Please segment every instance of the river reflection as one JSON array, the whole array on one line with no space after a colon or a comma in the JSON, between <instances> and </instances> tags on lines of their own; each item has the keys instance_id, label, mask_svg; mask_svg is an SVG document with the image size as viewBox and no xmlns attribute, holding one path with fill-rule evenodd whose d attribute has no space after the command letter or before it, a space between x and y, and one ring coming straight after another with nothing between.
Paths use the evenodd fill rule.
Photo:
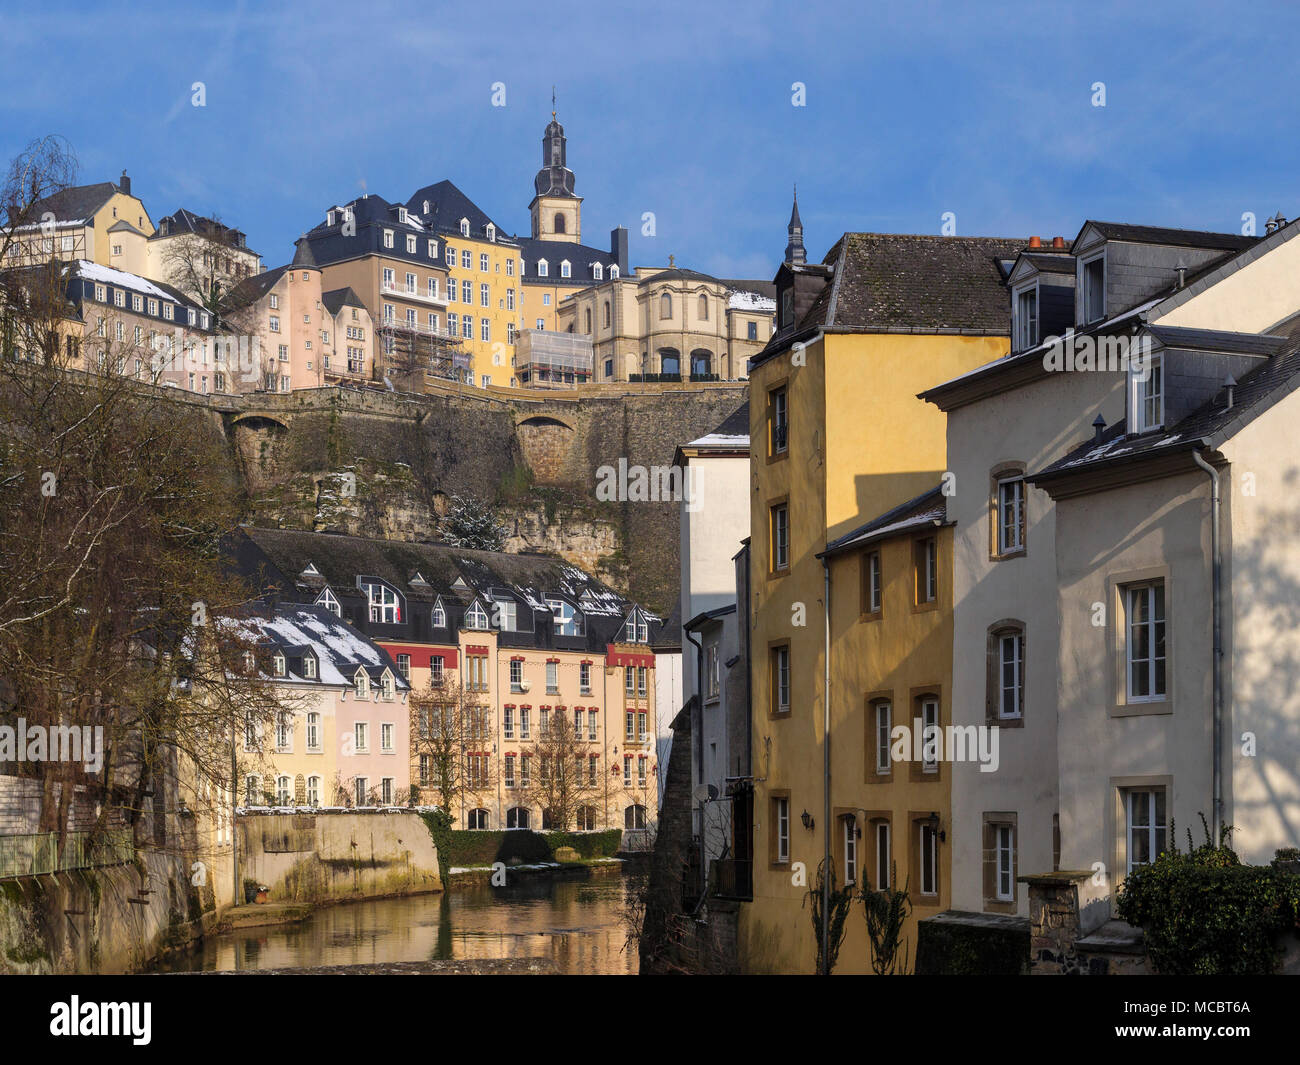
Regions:
<instances>
[{"instance_id":1,"label":"river reflection","mask_svg":"<svg viewBox=\"0 0 1300 1065\"><path fill-rule=\"evenodd\" d=\"M266 969L444 959L544 958L553 960L560 972L570 974L634 974L637 970L637 956L625 946L625 927L620 918L626 895L625 880L610 876L581 881L528 880L507 888L493 888L485 884L465 885L437 894L324 907L305 922L210 937L187 954L173 958L159 968L170 970Z\"/></svg>"}]
</instances>

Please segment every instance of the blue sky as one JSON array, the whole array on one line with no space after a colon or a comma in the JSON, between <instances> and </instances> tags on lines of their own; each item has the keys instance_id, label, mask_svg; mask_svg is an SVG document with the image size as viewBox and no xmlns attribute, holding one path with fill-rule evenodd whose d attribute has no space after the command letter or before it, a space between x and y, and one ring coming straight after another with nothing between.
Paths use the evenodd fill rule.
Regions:
<instances>
[{"instance_id":1,"label":"blue sky","mask_svg":"<svg viewBox=\"0 0 1300 1065\"><path fill-rule=\"evenodd\" d=\"M1073 237L1085 218L1239 231L1242 213L1300 215L1295 117L1300 75L1292 42L1300 28L1300 6L1196 3L945 4L941 3L678 3L544 5L511 1L429 5L321 2L310 4L54 4L0 17L7 61L0 69L0 158L47 132L64 135L78 152L82 182L115 180L124 167L155 219L182 205L241 227L269 268L289 260L294 238L321 219L325 208L367 190L398 200L443 177L454 181L508 232L525 232L553 82L584 209L584 242L605 248L614 225L629 226L632 265L684 264L723 277L771 277L784 249L791 184L797 181L809 255L818 260L843 230L938 233L944 212L954 212L959 235ZM192 83L206 85L206 107L190 106ZM795 81L806 85L806 107L791 105ZM495 82L506 85L506 107L491 106ZM656 215L656 236L640 234L646 211ZM1097 81L1105 83L1106 107L1091 105Z\"/></svg>"}]
</instances>

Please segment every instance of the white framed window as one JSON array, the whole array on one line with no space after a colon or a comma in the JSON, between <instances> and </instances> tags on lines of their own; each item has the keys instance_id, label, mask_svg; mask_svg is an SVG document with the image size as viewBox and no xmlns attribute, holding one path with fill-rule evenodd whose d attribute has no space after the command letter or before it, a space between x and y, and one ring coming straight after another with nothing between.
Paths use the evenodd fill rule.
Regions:
<instances>
[{"instance_id":1,"label":"white framed window","mask_svg":"<svg viewBox=\"0 0 1300 1065\"><path fill-rule=\"evenodd\" d=\"M466 237L470 236L470 221L466 218L461 218L459 226L461 235Z\"/></svg>"},{"instance_id":2,"label":"white framed window","mask_svg":"<svg viewBox=\"0 0 1300 1065\"><path fill-rule=\"evenodd\" d=\"M876 550L868 553L866 557L867 577L867 603L868 613L880 613L882 609L882 567L880 550Z\"/></svg>"},{"instance_id":3,"label":"white framed window","mask_svg":"<svg viewBox=\"0 0 1300 1065\"><path fill-rule=\"evenodd\" d=\"M306 800L308 806L316 807L320 805L321 787L322 778L317 775L307 777Z\"/></svg>"},{"instance_id":4,"label":"white framed window","mask_svg":"<svg viewBox=\"0 0 1300 1065\"><path fill-rule=\"evenodd\" d=\"M386 670L381 679L381 696L384 701L391 701L394 699L395 687L394 679L392 673Z\"/></svg>"},{"instance_id":5,"label":"white framed window","mask_svg":"<svg viewBox=\"0 0 1300 1065\"><path fill-rule=\"evenodd\" d=\"M368 751L368 724L365 722L354 722L354 750L359 753L363 753Z\"/></svg>"},{"instance_id":6,"label":"white framed window","mask_svg":"<svg viewBox=\"0 0 1300 1065\"><path fill-rule=\"evenodd\" d=\"M1126 860L1128 872L1151 862L1166 848L1167 829L1166 793L1164 788L1131 789L1125 792L1125 806L1127 821L1127 847Z\"/></svg>"},{"instance_id":7,"label":"white framed window","mask_svg":"<svg viewBox=\"0 0 1300 1065\"><path fill-rule=\"evenodd\" d=\"M1164 421L1163 355L1153 355L1144 366L1136 364L1130 366L1130 406L1134 433L1141 433L1161 428Z\"/></svg>"},{"instance_id":8,"label":"white framed window","mask_svg":"<svg viewBox=\"0 0 1300 1065\"><path fill-rule=\"evenodd\" d=\"M331 590L327 586L317 598L316 603L323 606L338 617L341 617L341 605Z\"/></svg>"},{"instance_id":9,"label":"white framed window","mask_svg":"<svg viewBox=\"0 0 1300 1065\"><path fill-rule=\"evenodd\" d=\"M994 828L994 836L996 865L995 872L995 897L1000 901L1015 901L1014 852L1014 827L1009 824L996 824Z\"/></svg>"},{"instance_id":10,"label":"white framed window","mask_svg":"<svg viewBox=\"0 0 1300 1065\"><path fill-rule=\"evenodd\" d=\"M394 232L390 229L383 229L383 246L387 249L392 249L394 246Z\"/></svg>"},{"instance_id":11,"label":"white framed window","mask_svg":"<svg viewBox=\"0 0 1300 1065\"><path fill-rule=\"evenodd\" d=\"M772 649L773 712L780 714L789 712L791 706L790 649L787 644Z\"/></svg>"},{"instance_id":12,"label":"white framed window","mask_svg":"<svg viewBox=\"0 0 1300 1065\"><path fill-rule=\"evenodd\" d=\"M1038 343L1039 318L1038 313L1038 281L1035 281L1017 290L1015 296L1015 337L1017 350L1024 350L1032 347Z\"/></svg>"},{"instance_id":13,"label":"white framed window","mask_svg":"<svg viewBox=\"0 0 1300 1065\"><path fill-rule=\"evenodd\" d=\"M368 805L368 795L369 789L367 777L356 777L354 782L355 802L358 807L360 807Z\"/></svg>"},{"instance_id":14,"label":"white framed window","mask_svg":"<svg viewBox=\"0 0 1300 1065\"><path fill-rule=\"evenodd\" d=\"M246 806L254 806L261 805L263 800L263 796L261 792L261 786L260 777L256 775L249 775L245 777L245 796L244 800Z\"/></svg>"},{"instance_id":15,"label":"white framed window","mask_svg":"<svg viewBox=\"0 0 1300 1065\"><path fill-rule=\"evenodd\" d=\"M571 263L567 260L563 260L560 265L560 273L562 278L571 278Z\"/></svg>"},{"instance_id":16,"label":"white framed window","mask_svg":"<svg viewBox=\"0 0 1300 1065\"><path fill-rule=\"evenodd\" d=\"M276 715L276 744L277 750L283 752L290 751L292 747L292 717L287 711L279 711Z\"/></svg>"},{"instance_id":17,"label":"white framed window","mask_svg":"<svg viewBox=\"0 0 1300 1065\"><path fill-rule=\"evenodd\" d=\"M512 692L518 693L523 691L523 661L518 659L512 659L509 664L509 679Z\"/></svg>"},{"instance_id":18,"label":"white framed window","mask_svg":"<svg viewBox=\"0 0 1300 1065\"><path fill-rule=\"evenodd\" d=\"M390 753L394 750L394 725L391 723L381 723L381 752Z\"/></svg>"},{"instance_id":19,"label":"white framed window","mask_svg":"<svg viewBox=\"0 0 1300 1065\"><path fill-rule=\"evenodd\" d=\"M558 663L553 661L546 662L546 688L548 694L557 694L559 689L558 684Z\"/></svg>"},{"instance_id":20,"label":"white framed window","mask_svg":"<svg viewBox=\"0 0 1300 1065\"><path fill-rule=\"evenodd\" d=\"M844 885L856 884L857 878L857 827L856 818L850 814L842 818L844 854Z\"/></svg>"},{"instance_id":21,"label":"white framed window","mask_svg":"<svg viewBox=\"0 0 1300 1065\"><path fill-rule=\"evenodd\" d=\"M466 627L470 629L479 630L484 630L489 627L488 616L476 599L471 605L465 616Z\"/></svg>"},{"instance_id":22,"label":"white framed window","mask_svg":"<svg viewBox=\"0 0 1300 1065\"><path fill-rule=\"evenodd\" d=\"M1101 320L1105 315L1105 258L1104 251L1080 264L1081 278L1081 290L1080 297L1082 301L1083 323L1087 324Z\"/></svg>"},{"instance_id":23,"label":"white framed window","mask_svg":"<svg viewBox=\"0 0 1300 1065\"><path fill-rule=\"evenodd\" d=\"M411 659L409 654L397 654L396 661L399 673L409 682L410 678L410 665Z\"/></svg>"},{"instance_id":24,"label":"white framed window","mask_svg":"<svg viewBox=\"0 0 1300 1065\"><path fill-rule=\"evenodd\" d=\"M772 544L772 571L779 571L787 569L789 565L789 516L788 505L783 503L771 508Z\"/></svg>"},{"instance_id":25,"label":"white framed window","mask_svg":"<svg viewBox=\"0 0 1300 1065\"><path fill-rule=\"evenodd\" d=\"M354 676L354 693L356 698L362 700L369 698L369 692L370 688L368 675L360 668Z\"/></svg>"},{"instance_id":26,"label":"white framed window","mask_svg":"<svg viewBox=\"0 0 1300 1065\"><path fill-rule=\"evenodd\" d=\"M293 798L291 778L287 775L281 775L277 777L276 796L276 803L280 806L287 806L291 804Z\"/></svg>"},{"instance_id":27,"label":"white framed window","mask_svg":"<svg viewBox=\"0 0 1300 1065\"><path fill-rule=\"evenodd\" d=\"M789 799L785 797L778 797L773 800L775 827L776 845L775 850L777 863L787 863L790 859L790 814Z\"/></svg>"},{"instance_id":28,"label":"white framed window","mask_svg":"<svg viewBox=\"0 0 1300 1065\"><path fill-rule=\"evenodd\" d=\"M939 768L939 701L933 697L923 697L921 701L922 745L922 771L928 773L937 773Z\"/></svg>"},{"instance_id":29,"label":"white framed window","mask_svg":"<svg viewBox=\"0 0 1300 1065\"><path fill-rule=\"evenodd\" d=\"M319 751L321 747L321 735L320 726L321 716L319 712L308 712L306 722L306 746L309 751Z\"/></svg>"},{"instance_id":30,"label":"white framed window","mask_svg":"<svg viewBox=\"0 0 1300 1065\"><path fill-rule=\"evenodd\" d=\"M601 262L593 262L592 267L592 275L594 280L603 280L603 268Z\"/></svg>"},{"instance_id":31,"label":"white framed window","mask_svg":"<svg viewBox=\"0 0 1300 1065\"><path fill-rule=\"evenodd\" d=\"M444 606L440 598L435 603L431 616L431 625L435 628L445 628L447 625L447 614Z\"/></svg>"},{"instance_id":32,"label":"white framed window","mask_svg":"<svg viewBox=\"0 0 1300 1065\"><path fill-rule=\"evenodd\" d=\"M1022 630L1008 630L997 635L998 649L998 718L1017 719L1022 716L1024 703L1024 634Z\"/></svg>"},{"instance_id":33,"label":"white framed window","mask_svg":"<svg viewBox=\"0 0 1300 1065\"><path fill-rule=\"evenodd\" d=\"M406 239L406 250L408 254L416 255L417 249L417 240L416 236L407 234Z\"/></svg>"},{"instance_id":34,"label":"white framed window","mask_svg":"<svg viewBox=\"0 0 1300 1065\"><path fill-rule=\"evenodd\" d=\"M537 274L541 277L545 277L549 275L549 265L546 259L539 259L537 266Z\"/></svg>"},{"instance_id":35,"label":"white framed window","mask_svg":"<svg viewBox=\"0 0 1300 1065\"><path fill-rule=\"evenodd\" d=\"M997 481L997 548L999 554L1008 554L1022 550L1024 546L1025 511L1024 480L1022 474L1004 476Z\"/></svg>"},{"instance_id":36,"label":"white framed window","mask_svg":"<svg viewBox=\"0 0 1300 1065\"><path fill-rule=\"evenodd\" d=\"M369 619L373 623L390 624L401 623L402 615L398 594L391 588L378 582L364 582L361 587L368 597Z\"/></svg>"},{"instance_id":37,"label":"white framed window","mask_svg":"<svg viewBox=\"0 0 1300 1065\"><path fill-rule=\"evenodd\" d=\"M891 769L892 704L886 700L875 703L874 726L875 730L876 772L880 774L889 774Z\"/></svg>"},{"instance_id":38,"label":"white framed window","mask_svg":"<svg viewBox=\"0 0 1300 1065\"><path fill-rule=\"evenodd\" d=\"M1127 698L1128 702L1159 701L1166 697L1167 687L1165 585L1163 579L1124 586L1124 601L1125 605Z\"/></svg>"}]
</instances>

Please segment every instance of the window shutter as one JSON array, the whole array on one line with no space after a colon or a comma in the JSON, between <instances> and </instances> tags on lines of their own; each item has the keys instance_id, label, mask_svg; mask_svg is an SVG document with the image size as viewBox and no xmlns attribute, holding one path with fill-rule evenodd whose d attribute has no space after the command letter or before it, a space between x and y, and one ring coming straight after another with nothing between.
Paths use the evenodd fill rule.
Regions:
<instances>
[{"instance_id":1,"label":"window shutter","mask_svg":"<svg viewBox=\"0 0 1300 1065\"><path fill-rule=\"evenodd\" d=\"M1027 499L1027 483L1022 479L1019 483L1019 512L1018 516L1019 524L1019 543L1022 550L1027 549L1026 525Z\"/></svg>"}]
</instances>

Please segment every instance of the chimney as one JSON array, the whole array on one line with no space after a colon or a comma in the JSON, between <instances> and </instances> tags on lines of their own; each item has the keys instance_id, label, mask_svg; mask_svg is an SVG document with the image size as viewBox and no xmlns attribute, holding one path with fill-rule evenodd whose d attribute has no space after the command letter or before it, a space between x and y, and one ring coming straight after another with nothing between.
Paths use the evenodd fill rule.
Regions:
<instances>
[{"instance_id":1,"label":"chimney","mask_svg":"<svg viewBox=\"0 0 1300 1065\"><path fill-rule=\"evenodd\" d=\"M1186 265L1180 257L1175 267L1177 275L1177 289L1181 290L1185 285Z\"/></svg>"},{"instance_id":2,"label":"chimney","mask_svg":"<svg viewBox=\"0 0 1300 1065\"><path fill-rule=\"evenodd\" d=\"M1092 423L1094 430L1094 444L1101 444L1103 433L1106 427L1106 423L1104 417L1099 413Z\"/></svg>"},{"instance_id":3,"label":"chimney","mask_svg":"<svg viewBox=\"0 0 1300 1065\"><path fill-rule=\"evenodd\" d=\"M1063 237L1059 236L1055 236L1052 240L1052 248L1054 249L1063 250L1066 245Z\"/></svg>"},{"instance_id":4,"label":"chimney","mask_svg":"<svg viewBox=\"0 0 1300 1065\"><path fill-rule=\"evenodd\" d=\"M628 230L620 225L611 231L611 255L618 265L620 277L625 277L628 273Z\"/></svg>"},{"instance_id":5,"label":"chimney","mask_svg":"<svg viewBox=\"0 0 1300 1065\"><path fill-rule=\"evenodd\" d=\"M1039 236L1035 235L1030 237L1028 248L1032 249L1038 249L1042 247L1042 242Z\"/></svg>"},{"instance_id":6,"label":"chimney","mask_svg":"<svg viewBox=\"0 0 1300 1065\"><path fill-rule=\"evenodd\" d=\"M1266 234L1272 234L1275 230L1277 228L1275 218L1271 217L1266 220Z\"/></svg>"},{"instance_id":7,"label":"chimney","mask_svg":"<svg viewBox=\"0 0 1300 1065\"><path fill-rule=\"evenodd\" d=\"M125 169L122 172L119 184L119 188L122 193L127 195L131 195L131 181Z\"/></svg>"}]
</instances>

